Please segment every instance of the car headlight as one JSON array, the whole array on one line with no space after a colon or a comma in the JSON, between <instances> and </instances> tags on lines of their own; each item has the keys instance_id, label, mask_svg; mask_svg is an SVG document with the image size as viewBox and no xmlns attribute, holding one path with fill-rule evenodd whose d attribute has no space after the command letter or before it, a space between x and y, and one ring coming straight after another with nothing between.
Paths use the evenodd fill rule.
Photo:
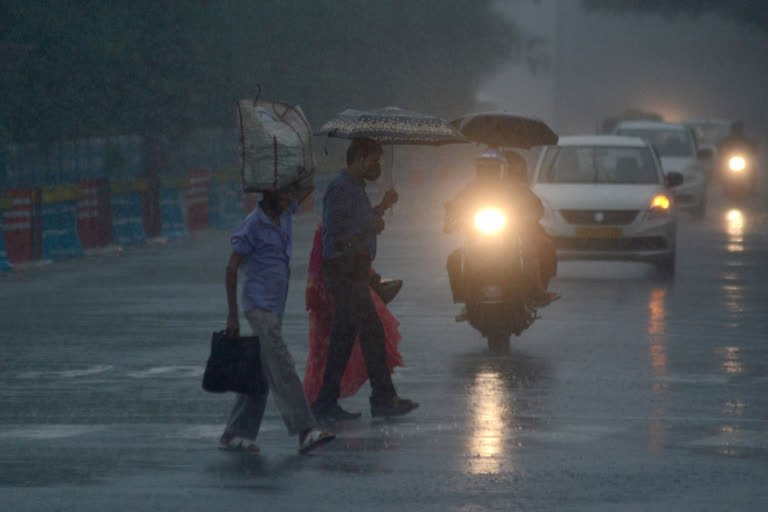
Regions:
<instances>
[{"instance_id":1,"label":"car headlight","mask_svg":"<svg viewBox=\"0 0 768 512\"><path fill-rule=\"evenodd\" d=\"M499 233L505 226L507 222L507 217L501 210L493 208L479 210L475 215L474 220L474 224L477 230L485 234L491 235Z\"/></svg>"},{"instance_id":2,"label":"car headlight","mask_svg":"<svg viewBox=\"0 0 768 512\"><path fill-rule=\"evenodd\" d=\"M664 194L658 194L651 200L646 218L649 220L657 218L662 218L668 216L672 210L672 201L670 197Z\"/></svg>"},{"instance_id":3,"label":"car headlight","mask_svg":"<svg viewBox=\"0 0 768 512\"><path fill-rule=\"evenodd\" d=\"M734 156L729 159L728 164L729 169L734 172L742 172L746 167L746 160L741 156Z\"/></svg>"}]
</instances>

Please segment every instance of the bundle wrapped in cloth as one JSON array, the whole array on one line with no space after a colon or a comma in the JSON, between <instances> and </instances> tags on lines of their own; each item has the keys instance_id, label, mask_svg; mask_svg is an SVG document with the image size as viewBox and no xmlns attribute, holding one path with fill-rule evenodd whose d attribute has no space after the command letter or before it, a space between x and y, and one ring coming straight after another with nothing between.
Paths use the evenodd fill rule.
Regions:
<instances>
[{"instance_id":1,"label":"bundle wrapped in cloth","mask_svg":"<svg viewBox=\"0 0 768 512\"><path fill-rule=\"evenodd\" d=\"M310 125L300 107L281 102L272 102L249 99L238 100L238 112L241 141L242 173L243 191L248 192L261 192L284 187L299 182L306 182L314 174L315 162L312 146L312 134Z\"/></svg>"}]
</instances>

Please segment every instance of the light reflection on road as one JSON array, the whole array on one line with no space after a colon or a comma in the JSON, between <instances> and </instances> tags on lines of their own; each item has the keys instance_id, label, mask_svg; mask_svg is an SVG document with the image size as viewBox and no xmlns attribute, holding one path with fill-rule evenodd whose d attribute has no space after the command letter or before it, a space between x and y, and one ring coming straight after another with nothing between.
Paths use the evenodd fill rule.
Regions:
<instances>
[{"instance_id":1,"label":"light reflection on road","mask_svg":"<svg viewBox=\"0 0 768 512\"><path fill-rule=\"evenodd\" d=\"M723 276L726 282L721 288L724 296L724 304L728 319L727 326L731 328L738 328L742 326L741 317L745 300L743 284L739 284L739 275L730 272ZM745 251L744 237L746 222L744 213L738 209L732 209L727 211L725 215L727 240L726 250L730 253L739 254ZM740 347L733 345L727 345L714 349L714 354L719 362L720 369L725 373L733 375L743 373L744 369ZM717 450L718 454L728 456L738 455L739 451L728 446L733 437L738 435L738 428L732 425L726 424L718 427L718 436L721 440L722 447ZM724 401L719 415L726 417L742 416L747 405L739 399ZM728 266L737 270L744 266L739 262L730 262L734 264Z\"/></svg>"},{"instance_id":2,"label":"light reflection on road","mask_svg":"<svg viewBox=\"0 0 768 512\"><path fill-rule=\"evenodd\" d=\"M726 214L726 231L728 236L727 249L731 253L744 251L744 240L745 218L741 210L735 209L731 209Z\"/></svg>"},{"instance_id":3,"label":"light reflection on road","mask_svg":"<svg viewBox=\"0 0 768 512\"><path fill-rule=\"evenodd\" d=\"M657 287L652 290L648 304L649 315L648 320L649 361L652 378L652 391L659 394L667 392L667 384L659 381L659 377L667 376L667 368L668 364L666 342L666 309L665 304L666 288ZM654 419L649 425L648 448L649 453L662 453L664 446L664 430L663 421L666 411L662 408L654 408L652 412Z\"/></svg>"},{"instance_id":4,"label":"light reflection on road","mask_svg":"<svg viewBox=\"0 0 768 512\"><path fill-rule=\"evenodd\" d=\"M461 390L465 395L467 407L467 437L465 443L466 458L462 459L462 471L471 474L497 474L515 470L522 463L518 454L524 443L525 436L542 428L537 423L541 401L547 396L546 389L551 381L547 362L511 348L509 353L502 355L474 354L463 354L456 358L456 373L465 377Z\"/></svg>"},{"instance_id":5,"label":"light reflection on road","mask_svg":"<svg viewBox=\"0 0 768 512\"><path fill-rule=\"evenodd\" d=\"M728 321L727 326L730 328L739 328L741 325L741 314L743 313L744 299L744 289L743 285L739 283L740 273L732 271L726 273L722 276L726 283L722 286L722 290L724 298L724 306L728 316ZM743 212L738 209L729 209L725 215L725 223L727 238L726 250L733 255L744 253L744 237L746 220ZM738 271L738 267L732 269Z\"/></svg>"},{"instance_id":6,"label":"light reflection on road","mask_svg":"<svg viewBox=\"0 0 768 512\"><path fill-rule=\"evenodd\" d=\"M504 384L499 373L492 370L483 370L476 375L470 394L473 404L471 433L468 449L470 454L469 465L469 473L474 474L495 474L500 472L502 461L505 457L505 430L504 417L505 399Z\"/></svg>"},{"instance_id":7,"label":"light reflection on road","mask_svg":"<svg viewBox=\"0 0 768 512\"><path fill-rule=\"evenodd\" d=\"M741 349L736 346L726 346L715 349L715 354L720 361L720 368L725 372L729 374L738 374L743 373L744 370L741 358Z\"/></svg>"}]
</instances>

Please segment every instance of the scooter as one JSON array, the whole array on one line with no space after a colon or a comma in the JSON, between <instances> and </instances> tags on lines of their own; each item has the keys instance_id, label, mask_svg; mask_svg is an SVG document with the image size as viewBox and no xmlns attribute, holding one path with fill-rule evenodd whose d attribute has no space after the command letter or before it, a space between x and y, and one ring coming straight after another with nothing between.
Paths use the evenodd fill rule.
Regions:
<instances>
[{"instance_id":1,"label":"scooter","mask_svg":"<svg viewBox=\"0 0 768 512\"><path fill-rule=\"evenodd\" d=\"M740 199L754 196L757 191L757 166L756 158L750 152L737 150L731 150L723 155L721 167L720 178L721 186L725 196L731 199Z\"/></svg>"},{"instance_id":2,"label":"scooter","mask_svg":"<svg viewBox=\"0 0 768 512\"><path fill-rule=\"evenodd\" d=\"M529 299L532 288L527 272L520 232L514 220L513 213L492 204L474 209L470 222L453 221L455 228L458 223L465 235L465 242L462 250L455 251L449 258L449 274L455 302L466 304L466 320L486 338L488 347L492 351L503 351L509 349L509 342L512 334L518 336L537 320L537 311Z\"/></svg>"}]
</instances>

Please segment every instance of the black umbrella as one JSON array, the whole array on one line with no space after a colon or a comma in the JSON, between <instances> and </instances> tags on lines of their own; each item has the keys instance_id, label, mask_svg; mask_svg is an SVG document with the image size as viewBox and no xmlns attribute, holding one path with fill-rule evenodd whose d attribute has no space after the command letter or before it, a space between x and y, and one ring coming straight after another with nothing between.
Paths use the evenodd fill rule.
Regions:
<instances>
[{"instance_id":1,"label":"black umbrella","mask_svg":"<svg viewBox=\"0 0 768 512\"><path fill-rule=\"evenodd\" d=\"M444 144L468 142L460 133L441 118L406 110L396 107L387 107L379 109L366 111L348 109L338 114L324 124L320 129L319 134L326 134L330 137L350 139L357 137L369 137L383 144L440 145Z\"/></svg>"},{"instance_id":2,"label":"black umbrella","mask_svg":"<svg viewBox=\"0 0 768 512\"><path fill-rule=\"evenodd\" d=\"M513 147L523 149L544 145L553 145L557 143L558 137L547 124L538 119L502 112L485 112L483 113L469 114L454 120L449 123L469 140L495 147Z\"/></svg>"}]
</instances>

